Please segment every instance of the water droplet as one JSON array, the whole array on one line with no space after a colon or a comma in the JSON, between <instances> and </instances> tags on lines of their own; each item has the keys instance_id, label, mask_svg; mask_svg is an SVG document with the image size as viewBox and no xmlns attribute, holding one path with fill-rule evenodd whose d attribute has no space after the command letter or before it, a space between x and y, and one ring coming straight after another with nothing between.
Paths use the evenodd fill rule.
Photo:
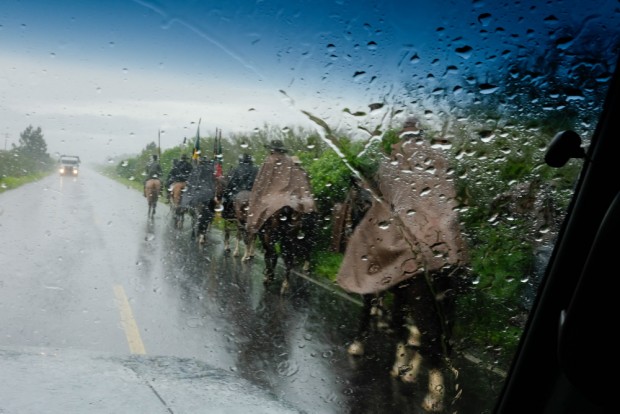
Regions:
<instances>
[{"instance_id":1,"label":"water droplet","mask_svg":"<svg viewBox=\"0 0 620 414\"><path fill-rule=\"evenodd\" d=\"M356 71L353 76L354 80L358 81L362 79L366 74L366 72L364 71Z\"/></svg>"},{"instance_id":2,"label":"water droplet","mask_svg":"<svg viewBox=\"0 0 620 414\"><path fill-rule=\"evenodd\" d=\"M279 376L288 377L292 376L298 372L299 368L295 362L287 360L288 361L283 361L279 363L276 370Z\"/></svg>"},{"instance_id":3,"label":"water droplet","mask_svg":"<svg viewBox=\"0 0 620 414\"><path fill-rule=\"evenodd\" d=\"M484 83L479 85L480 87L480 93L485 95L494 93L495 92L500 88L498 86L486 83Z\"/></svg>"},{"instance_id":4,"label":"water droplet","mask_svg":"<svg viewBox=\"0 0 620 414\"><path fill-rule=\"evenodd\" d=\"M472 47L468 46L464 46L456 49L456 51L457 55L458 55L464 59L469 59L471 56L473 49Z\"/></svg>"}]
</instances>

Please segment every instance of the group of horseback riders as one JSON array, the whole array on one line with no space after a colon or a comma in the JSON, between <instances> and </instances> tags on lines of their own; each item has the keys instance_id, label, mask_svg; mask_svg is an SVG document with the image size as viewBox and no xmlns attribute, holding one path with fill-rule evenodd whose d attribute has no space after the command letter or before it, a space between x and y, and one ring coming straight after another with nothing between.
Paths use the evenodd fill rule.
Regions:
<instances>
[{"instance_id":1,"label":"group of horseback riders","mask_svg":"<svg viewBox=\"0 0 620 414\"><path fill-rule=\"evenodd\" d=\"M234 215L232 200L235 194L243 190L250 191L259 169L254 163L251 154L243 154L239 156L239 164L224 177L225 188L219 189L213 160L209 160L207 156L200 156L192 162L187 154L182 154L180 159L173 159L173 165L164 181L164 174L157 154L153 154L145 168L146 177L143 184L145 185L149 179L158 179L162 185L161 194L165 191L169 203L174 183L183 182L187 184L187 189L183 197L183 207L189 207L199 202L206 202L220 195L223 207L222 217L231 219Z\"/></svg>"}]
</instances>

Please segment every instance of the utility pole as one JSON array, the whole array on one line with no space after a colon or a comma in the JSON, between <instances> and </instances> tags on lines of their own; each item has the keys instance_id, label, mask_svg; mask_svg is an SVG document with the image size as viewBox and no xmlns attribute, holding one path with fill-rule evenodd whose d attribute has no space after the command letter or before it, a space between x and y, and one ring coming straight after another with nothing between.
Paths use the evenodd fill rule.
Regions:
<instances>
[{"instance_id":1,"label":"utility pole","mask_svg":"<svg viewBox=\"0 0 620 414\"><path fill-rule=\"evenodd\" d=\"M4 149L6 152L7 148L7 144L9 135L8 133L5 133L5 144Z\"/></svg>"}]
</instances>

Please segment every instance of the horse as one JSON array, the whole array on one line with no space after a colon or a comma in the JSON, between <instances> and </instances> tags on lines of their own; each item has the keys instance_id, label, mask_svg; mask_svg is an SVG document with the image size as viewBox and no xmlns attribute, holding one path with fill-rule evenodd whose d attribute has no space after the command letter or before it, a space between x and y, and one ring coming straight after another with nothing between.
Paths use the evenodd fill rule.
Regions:
<instances>
[{"instance_id":1,"label":"horse","mask_svg":"<svg viewBox=\"0 0 620 414\"><path fill-rule=\"evenodd\" d=\"M250 235L249 242L250 252L245 256L252 257L255 237L258 237L263 248L265 261L264 283L269 284L274 280L277 261L280 253L284 261L285 272L280 291L284 295L290 288L289 280L291 272L298 259L304 260L304 271L309 268L310 255L316 233L317 211L309 177L297 157L290 156L281 141L275 140L268 146L270 153L264 161L254 181L249 201L246 228Z\"/></svg>"},{"instance_id":2,"label":"horse","mask_svg":"<svg viewBox=\"0 0 620 414\"><path fill-rule=\"evenodd\" d=\"M293 209L289 206L285 206L274 213L267 219L256 234L264 252L265 267L264 274L264 282L267 286L275 280L275 274L278 259L281 254L284 264L284 274L280 290L280 294L286 294L290 288L290 276L294 267L301 263L302 271L308 271L310 263L310 257L315 240L317 219L316 212L302 213ZM244 259L249 260L254 254L254 235L249 235L247 249Z\"/></svg>"},{"instance_id":3,"label":"horse","mask_svg":"<svg viewBox=\"0 0 620 414\"><path fill-rule=\"evenodd\" d=\"M204 246L207 242L207 234L215 217L215 211L217 204L217 200L215 199L204 201L199 201L192 204L189 209L188 212L192 220L192 227L191 236L192 240L197 240L199 246Z\"/></svg>"},{"instance_id":4,"label":"horse","mask_svg":"<svg viewBox=\"0 0 620 414\"><path fill-rule=\"evenodd\" d=\"M215 216L215 210L218 203L214 163L205 157L199 159L198 165L192 171L187 182L188 190L181 199L181 207L186 208L192 220L192 229L191 236L192 240L197 240L199 246L202 247L207 243L207 233Z\"/></svg>"},{"instance_id":5,"label":"horse","mask_svg":"<svg viewBox=\"0 0 620 414\"><path fill-rule=\"evenodd\" d=\"M249 246L250 239L245 226L247 221L249 200L251 192L246 190L242 190L233 196L231 204L232 210L232 217L223 215L224 223L224 246L226 253L231 251L230 245L231 231L233 227L236 232L234 249L232 252L233 257L238 257L240 254L240 249L242 242L245 247L244 254L242 258L243 262L249 260L254 256Z\"/></svg>"},{"instance_id":6,"label":"horse","mask_svg":"<svg viewBox=\"0 0 620 414\"><path fill-rule=\"evenodd\" d=\"M245 154L239 157L239 165L233 168L227 176L222 176L218 178L217 192L219 199L223 201L223 207L221 215L224 221L224 244L225 252L230 252L230 240L232 229L236 230L235 248L232 256L237 257L240 253L240 244L245 243L245 252L242 260L248 260L252 258L249 254L249 236L245 227L248 216L249 203L251 192L258 170L249 154Z\"/></svg>"},{"instance_id":7,"label":"horse","mask_svg":"<svg viewBox=\"0 0 620 414\"><path fill-rule=\"evenodd\" d=\"M452 369L449 358L452 350L451 341L451 334L454 321L456 297L467 289L469 276L465 267L456 266L446 266L442 269L429 271L424 270L385 290L361 295L363 302L357 330L353 339L347 348L347 353L355 358L363 356L370 338L378 338L383 341L387 336L396 338L394 360L389 372L391 376L405 383L418 383L422 370L426 369L427 391L422 402L425 411L434 412L442 411L445 394L448 387L444 382L444 370ZM385 304L391 301L391 307L386 309Z\"/></svg>"},{"instance_id":8,"label":"horse","mask_svg":"<svg viewBox=\"0 0 620 414\"><path fill-rule=\"evenodd\" d=\"M426 380L426 390L421 403L423 410L431 412L443 411L446 392L454 387L446 387L446 373L455 373L450 361L451 345L451 330L454 319L454 306L457 296L468 283L468 268L469 259L465 239L461 233L456 192L444 154L416 135L417 127L410 125L399 134L400 141L393 145L390 157L381 162L374 178L373 197L370 207L348 239L344 256L337 277L338 284L348 292L361 294L364 300L358 332L348 351L352 355L364 354L364 344L370 336L371 309L376 298L389 295L392 299L390 325L396 337L394 361L389 371L392 376L406 383L415 383L423 376ZM385 339L386 333L380 333L380 338Z\"/></svg>"},{"instance_id":9,"label":"horse","mask_svg":"<svg viewBox=\"0 0 620 414\"><path fill-rule=\"evenodd\" d=\"M147 219L154 220L158 200L161 189L161 181L156 178L152 178L146 181L145 188L145 196L147 199L148 204L148 208Z\"/></svg>"},{"instance_id":10,"label":"horse","mask_svg":"<svg viewBox=\"0 0 620 414\"><path fill-rule=\"evenodd\" d=\"M170 207L173 214L174 227L180 231L183 227L185 214L187 210L186 208L181 206L182 197L184 192L187 184L184 180L179 182L174 182L171 187L170 202Z\"/></svg>"}]
</instances>

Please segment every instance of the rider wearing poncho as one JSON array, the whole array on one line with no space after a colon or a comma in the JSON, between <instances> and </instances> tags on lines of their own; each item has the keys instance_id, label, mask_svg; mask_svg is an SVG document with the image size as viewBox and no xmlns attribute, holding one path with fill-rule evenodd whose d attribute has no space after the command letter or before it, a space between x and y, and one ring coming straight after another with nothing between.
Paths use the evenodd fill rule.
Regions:
<instances>
[{"instance_id":1,"label":"rider wearing poncho","mask_svg":"<svg viewBox=\"0 0 620 414\"><path fill-rule=\"evenodd\" d=\"M315 204L311 191L310 181L306 173L295 159L287 154L287 150L281 141L275 139L268 147L270 153L260 168L254 183L249 203L247 230L252 235L258 233L265 222L269 217L282 208L287 206L300 213L309 213L315 211Z\"/></svg>"},{"instance_id":2,"label":"rider wearing poncho","mask_svg":"<svg viewBox=\"0 0 620 414\"><path fill-rule=\"evenodd\" d=\"M440 150L433 148L422 136L415 119L410 119L400 133L401 141L393 145L391 157L380 164L377 181L379 194L375 194L372 205L351 236L337 278L338 284L347 291L362 294L371 294L384 291L411 277L439 270L447 266L464 266L468 260L465 242L461 235L454 180L446 158Z\"/></svg>"}]
</instances>

